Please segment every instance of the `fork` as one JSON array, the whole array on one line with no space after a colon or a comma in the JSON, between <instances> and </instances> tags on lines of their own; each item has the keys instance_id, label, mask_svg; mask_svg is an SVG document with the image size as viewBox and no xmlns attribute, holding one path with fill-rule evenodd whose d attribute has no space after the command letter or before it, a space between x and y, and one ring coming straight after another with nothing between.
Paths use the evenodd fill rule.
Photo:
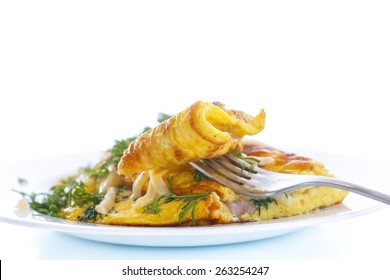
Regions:
<instances>
[{"instance_id":1,"label":"fork","mask_svg":"<svg viewBox=\"0 0 390 280\"><path fill-rule=\"evenodd\" d=\"M197 162L189 162L193 167L221 184L230 188L236 193L257 198L264 198L288 192L302 187L326 186L341 189L365 196L370 198L390 205L390 195L386 194L348 182L324 176L287 174L269 171L261 168L257 166L257 162L250 163L232 154L225 154L223 156L211 159L204 159Z\"/></svg>"}]
</instances>

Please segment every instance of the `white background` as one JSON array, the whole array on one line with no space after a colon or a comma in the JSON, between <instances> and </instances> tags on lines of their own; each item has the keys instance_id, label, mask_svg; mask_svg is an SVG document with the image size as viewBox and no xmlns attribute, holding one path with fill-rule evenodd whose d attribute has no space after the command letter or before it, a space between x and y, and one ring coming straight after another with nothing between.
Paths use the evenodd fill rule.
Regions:
<instances>
[{"instance_id":1,"label":"white background","mask_svg":"<svg viewBox=\"0 0 390 280\"><path fill-rule=\"evenodd\" d=\"M390 91L390 8L386 1L101 1L1 1L0 7L0 165L63 154L103 150L111 146L114 140L138 134L146 125L154 125L158 112L176 113L197 100L221 101L231 108L240 109L253 114L264 108L267 114L266 127L258 138L277 147L296 147L300 149L316 150L373 159L386 165L390 154L388 126L390 118L388 96ZM193 248L195 256L207 254L209 258L225 258L230 251L235 253L228 258L242 258L242 254L250 258L291 259L315 259L382 258L388 245L390 211L386 210L348 221L320 226L287 236L260 242L210 248ZM82 240L55 233L0 224L1 237L0 245L1 257L58 259L91 258L175 258L188 249L159 249L106 245ZM53 244L62 244L61 250L53 250Z\"/></svg>"}]
</instances>

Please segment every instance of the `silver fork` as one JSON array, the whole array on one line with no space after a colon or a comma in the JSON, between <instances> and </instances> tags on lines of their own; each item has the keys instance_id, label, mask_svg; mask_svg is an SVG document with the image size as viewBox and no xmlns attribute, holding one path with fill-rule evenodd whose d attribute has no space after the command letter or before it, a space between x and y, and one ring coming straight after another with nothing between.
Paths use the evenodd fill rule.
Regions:
<instances>
[{"instance_id":1,"label":"silver fork","mask_svg":"<svg viewBox=\"0 0 390 280\"><path fill-rule=\"evenodd\" d=\"M248 196L260 198L264 198L288 192L298 188L313 186L326 186L341 189L362 195L390 205L390 195L386 194L351 183L328 177L322 176L289 174L273 172L258 167L256 162L250 163L231 154L227 154L223 156L211 159L204 159L197 162L190 163L193 167L221 184L230 188L236 193Z\"/></svg>"}]
</instances>

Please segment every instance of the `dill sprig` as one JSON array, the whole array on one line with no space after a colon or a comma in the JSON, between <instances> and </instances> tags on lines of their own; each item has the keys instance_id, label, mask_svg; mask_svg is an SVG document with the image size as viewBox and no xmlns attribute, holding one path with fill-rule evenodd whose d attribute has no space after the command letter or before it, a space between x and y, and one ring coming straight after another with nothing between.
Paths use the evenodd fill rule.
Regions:
<instances>
[{"instance_id":1,"label":"dill sprig","mask_svg":"<svg viewBox=\"0 0 390 280\"><path fill-rule=\"evenodd\" d=\"M115 143L113 147L109 150L110 156L107 161L112 165L118 165L119 162L122 156L124 151L129 145L132 142L137 138L135 137L130 137L132 138L128 138L121 140L115 140Z\"/></svg>"},{"instance_id":2,"label":"dill sprig","mask_svg":"<svg viewBox=\"0 0 390 280\"><path fill-rule=\"evenodd\" d=\"M104 158L94 166L81 169L76 175L63 182L52 187L48 193L27 193L14 190L22 195L29 203L32 209L41 214L57 217L59 216L60 211L68 207L82 207L88 206L84 211L83 216L79 217L79 220L95 220L97 216L95 206L101 202L105 194L95 192L91 193L87 192L85 183L79 180L75 181L77 177L82 174L96 180L100 180L108 176L113 169L117 166L124 152L130 144L132 142L140 135L151 128L149 127L145 127L144 131L139 135L121 140L116 140L112 148L106 151ZM160 113L158 116L158 121L161 122L171 117L170 115ZM28 183L24 178L19 178L18 183L22 186Z\"/></svg>"},{"instance_id":3,"label":"dill sprig","mask_svg":"<svg viewBox=\"0 0 390 280\"><path fill-rule=\"evenodd\" d=\"M115 143L112 148L107 151L105 158L95 165L95 166L82 169L82 173L96 180L103 178L109 175L111 168L116 167L118 164L122 156L124 151L129 145L132 142L137 138L136 137L129 138L121 140L115 140Z\"/></svg>"},{"instance_id":4,"label":"dill sprig","mask_svg":"<svg viewBox=\"0 0 390 280\"><path fill-rule=\"evenodd\" d=\"M27 194L27 193L14 190L23 196L27 200L30 205L31 209L32 209L41 214L48 215L55 217L59 216L60 211L68 207L73 207L77 206L81 207L86 204L90 203L94 206L100 203L104 197L104 193L90 193L86 191L85 183L71 180L57 185L53 186L48 193L34 193Z\"/></svg>"},{"instance_id":5,"label":"dill sprig","mask_svg":"<svg viewBox=\"0 0 390 280\"><path fill-rule=\"evenodd\" d=\"M193 179L197 182L199 182L203 180L209 179L209 177L200 171L196 169L192 172Z\"/></svg>"},{"instance_id":6,"label":"dill sprig","mask_svg":"<svg viewBox=\"0 0 390 280\"><path fill-rule=\"evenodd\" d=\"M259 162L260 164L260 160L254 157L248 156L240 151L233 151L232 154L238 158L243 160L249 164L250 164L248 172L253 173L253 171L255 167ZM244 171L245 167L244 164L241 164L241 169L243 169Z\"/></svg>"},{"instance_id":7,"label":"dill sprig","mask_svg":"<svg viewBox=\"0 0 390 280\"><path fill-rule=\"evenodd\" d=\"M269 204L274 203L277 205L277 201L273 198L272 197L268 197L264 199L252 199L250 200L254 205L258 211L259 216L260 215L262 207L268 210L269 206Z\"/></svg>"},{"instance_id":8,"label":"dill sprig","mask_svg":"<svg viewBox=\"0 0 390 280\"><path fill-rule=\"evenodd\" d=\"M242 151L236 150L234 151L231 152L231 153L238 158L242 158L243 156L243 155Z\"/></svg>"},{"instance_id":9,"label":"dill sprig","mask_svg":"<svg viewBox=\"0 0 390 280\"><path fill-rule=\"evenodd\" d=\"M178 218L178 223L182 223L183 220L187 213L191 212L191 218L194 225L196 225L195 216L196 207L200 201L207 197L210 193L197 194L185 195L176 195L173 193L167 193L162 195L151 203L143 207L145 214L159 214L161 205L176 201L183 202L179 206L177 210L180 211Z\"/></svg>"},{"instance_id":10,"label":"dill sprig","mask_svg":"<svg viewBox=\"0 0 390 280\"><path fill-rule=\"evenodd\" d=\"M67 206L82 206L87 203L92 203L95 205L99 204L103 199L105 194L96 192L97 193L90 193L86 191L86 186L83 182L79 181L72 181L66 184L68 184L67 194L66 192L67 198Z\"/></svg>"},{"instance_id":11,"label":"dill sprig","mask_svg":"<svg viewBox=\"0 0 390 280\"><path fill-rule=\"evenodd\" d=\"M107 162L103 161L93 167L87 167L80 171L87 176L92 178L96 180L98 180L105 177L109 175L110 171L109 169L110 165Z\"/></svg>"},{"instance_id":12,"label":"dill sprig","mask_svg":"<svg viewBox=\"0 0 390 280\"><path fill-rule=\"evenodd\" d=\"M142 133L133 137L128 138L120 140L115 140L115 143L111 149L107 150L104 158L98 163L92 167L87 167L82 170L82 173L89 177L94 178L92 179L98 180L108 176L112 169L112 168L117 166L124 152L133 141L142 134L148 130L152 128L148 127L145 127ZM157 121L160 123L173 116L159 112Z\"/></svg>"},{"instance_id":13,"label":"dill sprig","mask_svg":"<svg viewBox=\"0 0 390 280\"><path fill-rule=\"evenodd\" d=\"M171 176L167 178L167 182L168 188L171 192L173 187L173 182L174 176Z\"/></svg>"}]
</instances>

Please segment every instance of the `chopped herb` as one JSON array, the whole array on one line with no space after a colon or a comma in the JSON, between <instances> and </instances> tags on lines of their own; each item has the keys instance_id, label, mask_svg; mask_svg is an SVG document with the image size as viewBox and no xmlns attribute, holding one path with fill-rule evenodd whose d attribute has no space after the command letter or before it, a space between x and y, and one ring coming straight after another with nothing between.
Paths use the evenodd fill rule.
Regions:
<instances>
[{"instance_id":1,"label":"chopped herb","mask_svg":"<svg viewBox=\"0 0 390 280\"><path fill-rule=\"evenodd\" d=\"M232 154L238 158L242 158L243 154L242 151L240 151L236 150L238 151L233 151Z\"/></svg>"},{"instance_id":2,"label":"chopped herb","mask_svg":"<svg viewBox=\"0 0 390 280\"><path fill-rule=\"evenodd\" d=\"M72 181L66 184L68 184L67 202L68 206L82 206L87 203L90 202L94 204L95 205L99 204L103 199L105 194L101 193L90 193L86 191L85 187L86 187L84 183L82 182Z\"/></svg>"},{"instance_id":3,"label":"chopped herb","mask_svg":"<svg viewBox=\"0 0 390 280\"><path fill-rule=\"evenodd\" d=\"M170 190L172 190L173 184L173 177L175 176L171 176L167 178L167 183L169 191Z\"/></svg>"},{"instance_id":4,"label":"chopped herb","mask_svg":"<svg viewBox=\"0 0 390 280\"><path fill-rule=\"evenodd\" d=\"M248 162L260 163L260 160L254 157L246 156L248 157L244 157L244 160Z\"/></svg>"},{"instance_id":5,"label":"chopped herb","mask_svg":"<svg viewBox=\"0 0 390 280\"><path fill-rule=\"evenodd\" d=\"M264 199L252 199L250 200L254 205L257 209L258 210L258 214L260 215L261 209L262 207L268 210L270 202L271 203L275 203L277 206L277 202L274 198L270 197L268 197Z\"/></svg>"},{"instance_id":6,"label":"chopped herb","mask_svg":"<svg viewBox=\"0 0 390 280\"><path fill-rule=\"evenodd\" d=\"M240 151L236 150L238 151L233 151L232 154L238 158L241 159L243 159L244 153L243 155L242 151ZM245 170L245 166L244 163L241 163L240 166L242 170ZM254 167L251 164L250 172L252 173Z\"/></svg>"},{"instance_id":7,"label":"chopped herb","mask_svg":"<svg viewBox=\"0 0 390 280\"><path fill-rule=\"evenodd\" d=\"M238 158L241 159L249 164L250 164L249 169L245 168L245 166L243 162L241 165L241 169L246 170L251 173L253 173L255 167L259 162L260 164L260 160L254 157L247 156L246 154L242 153L242 151L233 151L232 154Z\"/></svg>"},{"instance_id":8,"label":"chopped herb","mask_svg":"<svg viewBox=\"0 0 390 280\"><path fill-rule=\"evenodd\" d=\"M199 182L203 180L209 179L209 177L200 171L196 169L192 172L193 177L196 182Z\"/></svg>"},{"instance_id":9,"label":"chopped herb","mask_svg":"<svg viewBox=\"0 0 390 280\"><path fill-rule=\"evenodd\" d=\"M79 220L77 221L96 221L98 215L101 215L96 210L95 206L91 206L87 208L83 211L83 216L79 216L77 219Z\"/></svg>"},{"instance_id":10,"label":"chopped herb","mask_svg":"<svg viewBox=\"0 0 390 280\"><path fill-rule=\"evenodd\" d=\"M20 186L24 186L28 184L28 181L26 179L19 177L18 179L18 183Z\"/></svg>"},{"instance_id":11,"label":"chopped herb","mask_svg":"<svg viewBox=\"0 0 390 280\"><path fill-rule=\"evenodd\" d=\"M172 117L172 115L170 115L163 113L159 113L158 115L158 119L157 119L159 123L161 123L168 119Z\"/></svg>"},{"instance_id":12,"label":"chopped herb","mask_svg":"<svg viewBox=\"0 0 390 280\"><path fill-rule=\"evenodd\" d=\"M160 206L163 204L169 203L173 201L180 201L183 203L177 208L180 213L178 218L178 222L181 223L186 215L191 211L191 217L194 225L196 225L195 216L195 211L198 203L203 199L211 193L196 194L188 195L176 195L172 193L167 193L162 195L151 203L143 207L145 214L159 214L160 210Z\"/></svg>"}]
</instances>

